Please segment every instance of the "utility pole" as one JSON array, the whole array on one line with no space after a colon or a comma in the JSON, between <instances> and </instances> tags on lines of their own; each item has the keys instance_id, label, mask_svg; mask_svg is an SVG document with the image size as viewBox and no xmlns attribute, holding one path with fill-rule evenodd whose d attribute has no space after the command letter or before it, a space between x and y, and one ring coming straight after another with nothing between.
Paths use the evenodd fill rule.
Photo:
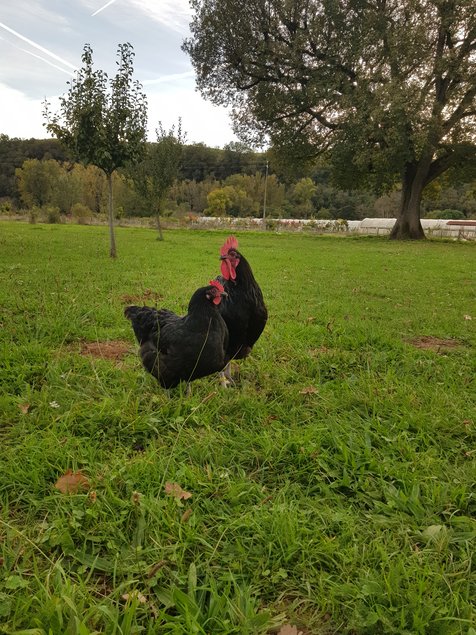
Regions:
<instances>
[{"instance_id":1,"label":"utility pole","mask_svg":"<svg viewBox=\"0 0 476 635\"><path fill-rule=\"evenodd\" d=\"M263 226L266 231L266 215L267 193L267 189L268 171L269 165L268 160L266 160L265 173L264 195L263 210L262 221L263 219Z\"/></svg>"}]
</instances>

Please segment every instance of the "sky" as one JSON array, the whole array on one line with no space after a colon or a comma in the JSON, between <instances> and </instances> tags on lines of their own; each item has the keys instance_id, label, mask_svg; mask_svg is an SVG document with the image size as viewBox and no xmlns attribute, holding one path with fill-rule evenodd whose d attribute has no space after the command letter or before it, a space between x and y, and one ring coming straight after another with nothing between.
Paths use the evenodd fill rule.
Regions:
<instances>
[{"instance_id":1,"label":"sky","mask_svg":"<svg viewBox=\"0 0 476 635\"><path fill-rule=\"evenodd\" d=\"M228 142L236 140L227 111L204 100L195 89L195 75L188 57L180 48L183 41L189 34L188 26L192 14L187 0L0 0L0 132L11 137L30 138L46 138L50 136L44 127L42 103L46 97L56 111L58 96L67 92L67 82L73 78L75 70L80 66L83 48L86 43L92 46L94 66L107 72L109 78L115 75L117 47L118 43L129 42L134 46L134 78L141 82L148 99L149 139L154 140L158 120L167 130L182 117L182 128L187 134L187 143L203 142L212 147L222 147Z\"/></svg>"}]
</instances>

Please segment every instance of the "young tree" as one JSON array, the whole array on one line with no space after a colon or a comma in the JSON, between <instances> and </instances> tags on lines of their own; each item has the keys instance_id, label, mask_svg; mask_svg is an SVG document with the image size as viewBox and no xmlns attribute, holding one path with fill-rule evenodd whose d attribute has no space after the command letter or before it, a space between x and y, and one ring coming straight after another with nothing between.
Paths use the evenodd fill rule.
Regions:
<instances>
[{"instance_id":1,"label":"young tree","mask_svg":"<svg viewBox=\"0 0 476 635\"><path fill-rule=\"evenodd\" d=\"M195 16L191 24L192 37L184 42L183 49L190 55L198 77L198 86L204 96L219 104L233 104L236 128L244 139L252 132L269 137L273 144L286 149L291 158L307 158L328 152L340 180L389 192L399 180L401 184L400 209L391 238L424 238L420 220L420 204L424 188L449 168L476 161L476 26L474 0L340 0L333 2L318 0L251 0L245 3L234 0L192 0Z\"/></svg>"},{"instance_id":2,"label":"young tree","mask_svg":"<svg viewBox=\"0 0 476 635\"><path fill-rule=\"evenodd\" d=\"M107 86L108 78L105 72L93 69L92 49L89 45L85 45L82 57L83 66L72 81L66 95L60 98L60 112L53 115L50 112L50 105L45 101L46 128L64 144L72 153L75 159L87 165L93 165L103 170L107 179L109 195L109 207L110 257L116 257L113 208L113 172L129 163L137 162L142 156L145 144L147 119L147 102L140 83L133 80L133 47L128 43L118 45L118 68L116 76L110 80L110 91Z\"/></svg>"},{"instance_id":3,"label":"young tree","mask_svg":"<svg viewBox=\"0 0 476 635\"><path fill-rule=\"evenodd\" d=\"M156 212L158 233L158 240L163 240L163 234L160 220L160 216L165 198L178 175L182 154L182 150L186 135L182 132L181 121L179 117L177 128L173 125L169 132L165 130L160 121L156 130L157 142L153 144L148 144L143 159L139 162L129 166L126 172L133 182L136 190L143 198L151 209Z\"/></svg>"}]
</instances>

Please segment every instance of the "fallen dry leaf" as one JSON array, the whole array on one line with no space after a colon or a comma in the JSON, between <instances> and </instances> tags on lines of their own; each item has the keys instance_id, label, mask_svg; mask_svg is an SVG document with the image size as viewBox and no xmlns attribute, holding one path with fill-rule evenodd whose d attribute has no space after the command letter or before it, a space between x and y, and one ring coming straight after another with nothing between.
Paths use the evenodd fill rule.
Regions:
<instances>
[{"instance_id":1,"label":"fallen dry leaf","mask_svg":"<svg viewBox=\"0 0 476 635\"><path fill-rule=\"evenodd\" d=\"M464 320L468 320L466 321L472 320L472 316L468 315L464 315Z\"/></svg>"},{"instance_id":2,"label":"fallen dry leaf","mask_svg":"<svg viewBox=\"0 0 476 635\"><path fill-rule=\"evenodd\" d=\"M282 626L277 635L302 635L302 634L301 630L300 632L297 627L289 624L287 624Z\"/></svg>"},{"instance_id":3,"label":"fallen dry leaf","mask_svg":"<svg viewBox=\"0 0 476 635\"><path fill-rule=\"evenodd\" d=\"M192 514L192 510L191 508L187 508L189 509L185 510L181 517L181 522L186 523L188 520Z\"/></svg>"},{"instance_id":4,"label":"fallen dry leaf","mask_svg":"<svg viewBox=\"0 0 476 635\"><path fill-rule=\"evenodd\" d=\"M90 484L88 479L81 471L75 472L68 470L65 474L58 479L54 487L64 494L72 494L76 493L81 490L88 489Z\"/></svg>"},{"instance_id":5,"label":"fallen dry leaf","mask_svg":"<svg viewBox=\"0 0 476 635\"><path fill-rule=\"evenodd\" d=\"M167 565L167 560L161 560L152 566L149 571L147 575L147 578L151 578L162 568L166 565Z\"/></svg>"},{"instance_id":6,"label":"fallen dry leaf","mask_svg":"<svg viewBox=\"0 0 476 635\"><path fill-rule=\"evenodd\" d=\"M312 386L310 386L303 388L299 393L303 395L314 394L318 393L318 389L316 387Z\"/></svg>"},{"instance_id":7,"label":"fallen dry leaf","mask_svg":"<svg viewBox=\"0 0 476 635\"><path fill-rule=\"evenodd\" d=\"M91 503L95 503L97 499L97 495L96 491L90 491L89 496L89 500L90 498Z\"/></svg>"},{"instance_id":8,"label":"fallen dry leaf","mask_svg":"<svg viewBox=\"0 0 476 635\"><path fill-rule=\"evenodd\" d=\"M180 500L186 500L192 497L191 493L184 490L181 487L178 483L166 482L165 485L165 493L174 497Z\"/></svg>"},{"instance_id":9,"label":"fallen dry leaf","mask_svg":"<svg viewBox=\"0 0 476 635\"><path fill-rule=\"evenodd\" d=\"M121 596L123 600L127 601L136 599L139 603L144 604L148 601L147 600L145 596L141 593L137 591L134 591L130 593L126 593Z\"/></svg>"},{"instance_id":10,"label":"fallen dry leaf","mask_svg":"<svg viewBox=\"0 0 476 635\"><path fill-rule=\"evenodd\" d=\"M18 406L20 410L23 414L27 414L30 408L30 404L26 403L22 404L19 404Z\"/></svg>"},{"instance_id":11,"label":"fallen dry leaf","mask_svg":"<svg viewBox=\"0 0 476 635\"><path fill-rule=\"evenodd\" d=\"M131 501L134 505L138 505L140 504L141 494L139 493L140 492L134 491L131 496Z\"/></svg>"}]
</instances>

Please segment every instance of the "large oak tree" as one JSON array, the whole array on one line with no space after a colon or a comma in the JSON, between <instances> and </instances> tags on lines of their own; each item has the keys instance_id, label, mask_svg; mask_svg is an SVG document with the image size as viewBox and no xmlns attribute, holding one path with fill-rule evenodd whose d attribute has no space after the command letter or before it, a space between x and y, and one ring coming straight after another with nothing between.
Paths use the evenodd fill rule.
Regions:
<instances>
[{"instance_id":1,"label":"large oak tree","mask_svg":"<svg viewBox=\"0 0 476 635\"><path fill-rule=\"evenodd\" d=\"M147 102L140 83L133 80L133 47L128 43L118 45L117 74L108 82L107 74L101 70L94 70L92 48L87 44L84 48L82 58L83 65L77 72L75 77L69 84L69 89L66 95L60 98L60 108L58 113L51 114L49 103L45 103L46 128L68 148L76 160L88 165L93 165L103 170L107 178L109 193L109 203L108 208L110 240L110 257L116 257L113 209L113 174L115 170L140 160L144 153L146 137L147 117Z\"/></svg>"},{"instance_id":2,"label":"large oak tree","mask_svg":"<svg viewBox=\"0 0 476 635\"><path fill-rule=\"evenodd\" d=\"M192 37L182 45L190 56L198 77L198 86L202 94L217 104L232 105L236 131L249 140L253 134L266 138L294 159L308 159L324 153L330 157L337 179L342 183L389 191L401 183L401 200L398 217L391 238L424 238L420 221L420 204L424 188L447 170L476 161L476 6L473 0L312 0L190 0L195 12L191 27Z\"/></svg>"}]
</instances>

